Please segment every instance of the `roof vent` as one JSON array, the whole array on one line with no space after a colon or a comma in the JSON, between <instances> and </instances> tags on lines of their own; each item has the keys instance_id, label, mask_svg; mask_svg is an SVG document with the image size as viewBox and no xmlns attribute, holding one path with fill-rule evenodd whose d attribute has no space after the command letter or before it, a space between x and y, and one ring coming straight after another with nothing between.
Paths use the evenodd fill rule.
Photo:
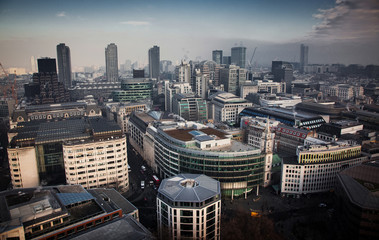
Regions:
<instances>
[{"instance_id":1,"label":"roof vent","mask_svg":"<svg viewBox=\"0 0 379 240\"><path fill-rule=\"evenodd\" d=\"M198 182L197 182L193 179L186 179L180 182L180 183L183 187L187 188L191 188L195 187L199 185Z\"/></svg>"}]
</instances>

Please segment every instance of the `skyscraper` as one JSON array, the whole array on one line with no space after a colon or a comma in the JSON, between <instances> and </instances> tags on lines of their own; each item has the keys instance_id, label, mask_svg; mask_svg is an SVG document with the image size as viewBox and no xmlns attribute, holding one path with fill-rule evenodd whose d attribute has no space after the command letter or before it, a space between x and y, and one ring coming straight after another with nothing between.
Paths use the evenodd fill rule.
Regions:
<instances>
[{"instance_id":1,"label":"skyscraper","mask_svg":"<svg viewBox=\"0 0 379 240\"><path fill-rule=\"evenodd\" d=\"M222 64L223 56L223 51L221 50L216 50L212 51L212 60L218 64Z\"/></svg>"},{"instance_id":2,"label":"skyscraper","mask_svg":"<svg viewBox=\"0 0 379 240\"><path fill-rule=\"evenodd\" d=\"M149 74L150 78L154 78L158 79L159 78L160 68L160 50L158 46L153 46L153 47L149 49L148 53L149 61Z\"/></svg>"},{"instance_id":3,"label":"skyscraper","mask_svg":"<svg viewBox=\"0 0 379 240\"><path fill-rule=\"evenodd\" d=\"M34 56L31 56L30 63L31 61L31 72L35 73L36 71L37 73L37 62Z\"/></svg>"},{"instance_id":4,"label":"skyscraper","mask_svg":"<svg viewBox=\"0 0 379 240\"><path fill-rule=\"evenodd\" d=\"M245 68L246 58L246 47L233 47L231 50L231 64L238 66L242 68Z\"/></svg>"},{"instance_id":5,"label":"skyscraper","mask_svg":"<svg viewBox=\"0 0 379 240\"><path fill-rule=\"evenodd\" d=\"M45 57L47 58L41 58L37 60L38 64L38 73L56 73L56 59Z\"/></svg>"},{"instance_id":6,"label":"skyscraper","mask_svg":"<svg viewBox=\"0 0 379 240\"><path fill-rule=\"evenodd\" d=\"M289 62L281 61L272 61L272 73L274 76L274 81L277 82L285 82L286 84L286 89L287 93L291 93L291 84L293 80L293 67Z\"/></svg>"},{"instance_id":7,"label":"skyscraper","mask_svg":"<svg viewBox=\"0 0 379 240\"><path fill-rule=\"evenodd\" d=\"M108 82L117 82L118 80L118 62L117 51L117 47L114 43L110 43L105 50L106 70L106 78Z\"/></svg>"},{"instance_id":8,"label":"skyscraper","mask_svg":"<svg viewBox=\"0 0 379 240\"><path fill-rule=\"evenodd\" d=\"M301 44L300 49L300 72L303 73L304 73L304 67L308 65L308 46L307 46L303 44Z\"/></svg>"},{"instance_id":9,"label":"skyscraper","mask_svg":"<svg viewBox=\"0 0 379 240\"><path fill-rule=\"evenodd\" d=\"M229 65L231 64L231 56L223 56L222 60L222 64Z\"/></svg>"},{"instance_id":10,"label":"skyscraper","mask_svg":"<svg viewBox=\"0 0 379 240\"><path fill-rule=\"evenodd\" d=\"M71 77L71 65L70 50L68 46L67 45L66 47L64 43L60 43L62 44L57 45L57 50L58 70L58 76L59 82L63 83L63 84L66 90L67 89L71 87L72 80Z\"/></svg>"}]
</instances>

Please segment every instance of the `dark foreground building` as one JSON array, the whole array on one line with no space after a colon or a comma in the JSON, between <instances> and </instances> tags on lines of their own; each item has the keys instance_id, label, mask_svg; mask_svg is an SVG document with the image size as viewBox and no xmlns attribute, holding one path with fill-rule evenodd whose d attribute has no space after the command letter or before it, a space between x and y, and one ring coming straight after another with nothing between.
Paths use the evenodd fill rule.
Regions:
<instances>
[{"instance_id":1,"label":"dark foreground building","mask_svg":"<svg viewBox=\"0 0 379 240\"><path fill-rule=\"evenodd\" d=\"M82 187L78 185L60 186L37 188L27 188L0 192L0 239L60 239L64 238L83 239L153 239L151 233L138 222L138 209L113 189L96 189L86 190Z\"/></svg>"},{"instance_id":2,"label":"dark foreground building","mask_svg":"<svg viewBox=\"0 0 379 240\"><path fill-rule=\"evenodd\" d=\"M339 210L345 216L340 218L351 239L379 239L379 161L372 161L367 163L347 169L338 174L337 175L337 181L336 194L338 201Z\"/></svg>"}]
</instances>

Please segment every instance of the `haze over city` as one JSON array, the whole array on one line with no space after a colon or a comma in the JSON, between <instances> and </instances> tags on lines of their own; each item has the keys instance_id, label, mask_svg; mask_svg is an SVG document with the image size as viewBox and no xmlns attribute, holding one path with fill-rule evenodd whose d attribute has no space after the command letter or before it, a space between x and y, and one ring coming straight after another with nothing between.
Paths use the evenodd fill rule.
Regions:
<instances>
[{"instance_id":1,"label":"haze over city","mask_svg":"<svg viewBox=\"0 0 379 240\"><path fill-rule=\"evenodd\" d=\"M230 54L230 47L244 45L247 49L247 58L250 59L254 48L259 47L254 58L258 65L269 64L274 60L299 61L299 47L302 42L309 45L309 63L379 64L379 47L377 43L379 38L379 2L375 0L362 0L344 1L340 0L300 1L293 0L287 1L213 1L93 1L0 1L0 50L2 54L1 63L7 67L19 67L30 68L30 57L56 57L56 44L64 43L71 47L72 67L95 65L104 65L104 50L108 43L117 43L120 63L128 59L144 63L148 61L147 50L153 45L159 45L161 49L161 59L176 61L185 59L200 60L211 59L211 51L215 49L223 49L226 55Z\"/></svg>"}]
</instances>

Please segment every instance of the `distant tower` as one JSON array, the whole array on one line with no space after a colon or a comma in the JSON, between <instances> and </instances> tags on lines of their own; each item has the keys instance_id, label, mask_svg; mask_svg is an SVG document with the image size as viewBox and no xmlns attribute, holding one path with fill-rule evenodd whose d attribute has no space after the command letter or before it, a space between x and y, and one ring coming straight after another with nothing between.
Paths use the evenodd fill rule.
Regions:
<instances>
[{"instance_id":1,"label":"distant tower","mask_svg":"<svg viewBox=\"0 0 379 240\"><path fill-rule=\"evenodd\" d=\"M31 64L31 72L35 73L36 71L37 73L37 62L34 56L31 56L30 62Z\"/></svg>"},{"instance_id":2,"label":"distant tower","mask_svg":"<svg viewBox=\"0 0 379 240\"><path fill-rule=\"evenodd\" d=\"M265 168L264 183L264 187L266 187L271 184L271 180L272 178L271 173L271 168L273 156L272 150L274 142L273 144L273 141L272 134L270 130L270 121L268 117L266 120L266 127L264 133L264 143L265 163Z\"/></svg>"},{"instance_id":3,"label":"distant tower","mask_svg":"<svg viewBox=\"0 0 379 240\"><path fill-rule=\"evenodd\" d=\"M38 73L57 73L56 66L56 59L45 57L47 58L41 58L37 60L38 62Z\"/></svg>"},{"instance_id":4,"label":"distant tower","mask_svg":"<svg viewBox=\"0 0 379 240\"><path fill-rule=\"evenodd\" d=\"M216 50L212 51L212 60L218 64L222 64L223 55L223 51L221 50Z\"/></svg>"},{"instance_id":5,"label":"distant tower","mask_svg":"<svg viewBox=\"0 0 379 240\"><path fill-rule=\"evenodd\" d=\"M291 93L292 89L291 86L293 79L293 66L289 62L281 61L272 61L272 71L271 71L274 77L274 82L285 82L286 84L286 89L287 93Z\"/></svg>"},{"instance_id":6,"label":"distant tower","mask_svg":"<svg viewBox=\"0 0 379 240\"><path fill-rule=\"evenodd\" d=\"M246 47L233 47L231 50L231 64L233 64L242 68L245 68L246 58Z\"/></svg>"},{"instance_id":7,"label":"distant tower","mask_svg":"<svg viewBox=\"0 0 379 240\"><path fill-rule=\"evenodd\" d=\"M110 43L105 50L106 70L106 77L108 82L118 82L118 62L117 51L117 47L114 43Z\"/></svg>"},{"instance_id":8,"label":"distant tower","mask_svg":"<svg viewBox=\"0 0 379 240\"><path fill-rule=\"evenodd\" d=\"M303 73L304 73L304 67L308 65L308 46L307 46L303 44L301 44L300 49L300 72Z\"/></svg>"},{"instance_id":9,"label":"distant tower","mask_svg":"<svg viewBox=\"0 0 379 240\"><path fill-rule=\"evenodd\" d=\"M228 65L226 66L231 65L231 56L223 56L222 63L223 64Z\"/></svg>"},{"instance_id":10,"label":"distant tower","mask_svg":"<svg viewBox=\"0 0 379 240\"><path fill-rule=\"evenodd\" d=\"M64 43L60 43L62 44L57 45L57 50L58 70L58 76L59 82L63 83L65 88L66 89L70 88L72 84L71 73L71 65L70 50L68 46L67 45L66 47Z\"/></svg>"},{"instance_id":11,"label":"distant tower","mask_svg":"<svg viewBox=\"0 0 379 240\"><path fill-rule=\"evenodd\" d=\"M153 46L153 47L149 49L148 53L149 61L149 77L158 79L159 78L160 68L160 48L157 46Z\"/></svg>"}]
</instances>

